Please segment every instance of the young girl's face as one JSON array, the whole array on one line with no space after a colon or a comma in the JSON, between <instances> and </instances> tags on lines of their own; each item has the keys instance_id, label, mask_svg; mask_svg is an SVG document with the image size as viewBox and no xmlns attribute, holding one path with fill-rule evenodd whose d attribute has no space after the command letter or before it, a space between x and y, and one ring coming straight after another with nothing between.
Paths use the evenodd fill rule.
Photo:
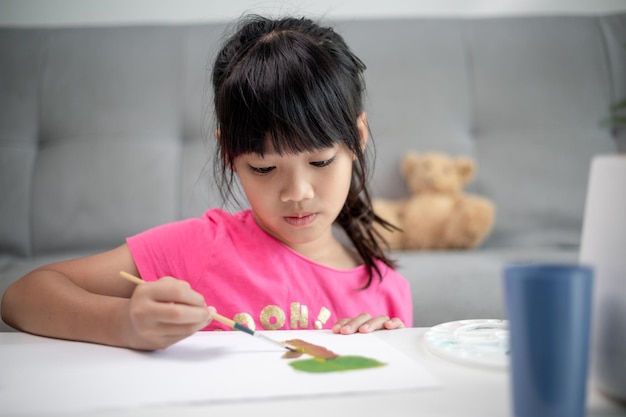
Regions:
<instances>
[{"instance_id":1,"label":"young girl's face","mask_svg":"<svg viewBox=\"0 0 626 417\"><path fill-rule=\"evenodd\" d=\"M233 166L240 180L258 224L267 232L285 244L296 250L302 245L313 243L323 243L332 237L332 225L344 205L350 186L354 156L344 143L312 152L280 155L269 146L263 158L256 154L244 154L235 158Z\"/></svg>"}]
</instances>

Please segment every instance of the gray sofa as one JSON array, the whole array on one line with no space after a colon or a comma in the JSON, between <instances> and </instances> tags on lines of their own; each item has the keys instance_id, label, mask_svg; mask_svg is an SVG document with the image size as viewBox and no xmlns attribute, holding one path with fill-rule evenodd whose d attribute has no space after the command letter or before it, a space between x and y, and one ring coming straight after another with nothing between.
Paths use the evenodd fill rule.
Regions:
<instances>
[{"instance_id":1,"label":"gray sofa","mask_svg":"<svg viewBox=\"0 0 626 417\"><path fill-rule=\"evenodd\" d=\"M404 152L433 150L474 157L479 171L468 191L490 198L498 210L493 232L480 248L469 251L395 252L402 273L412 282L415 326L426 326L463 318L502 318L500 271L506 262L524 260L577 261L589 164L593 155L624 150L624 133L599 126L607 116L609 105L626 95L626 12L604 16L549 16L331 21L367 65L368 100L367 109L377 153L372 189L376 197L399 198L407 193L397 167ZM211 101L207 68L225 29L223 24L120 27L0 29L0 291L28 271L42 264L115 247L127 236L161 223L200 214L208 207L222 204L211 178L211 117L206 108Z\"/></svg>"}]
</instances>

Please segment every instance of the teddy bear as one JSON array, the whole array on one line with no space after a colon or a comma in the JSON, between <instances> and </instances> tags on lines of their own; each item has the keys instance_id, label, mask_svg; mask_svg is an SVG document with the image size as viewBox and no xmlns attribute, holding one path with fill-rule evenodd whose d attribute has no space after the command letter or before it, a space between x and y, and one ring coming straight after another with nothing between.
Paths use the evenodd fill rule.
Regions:
<instances>
[{"instance_id":1,"label":"teddy bear","mask_svg":"<svg viewBox=\"0 0 626 417\"><path fill-rule=\"evenodd\" d=\"M390 250L470 249L479 246L492 230L495 216L495 208L493 203L485 198L463 192L463 187L473 179L476 169L474 161L466 157L454 157L438 152L417 153L411 152L405 155L401 162L401 172L410 193L407 198L397 200L383 199L374 199L373 203L374 213L401 229L400 231L388 229L376 224L375 228Z\"/></svg>"}]
</instances>

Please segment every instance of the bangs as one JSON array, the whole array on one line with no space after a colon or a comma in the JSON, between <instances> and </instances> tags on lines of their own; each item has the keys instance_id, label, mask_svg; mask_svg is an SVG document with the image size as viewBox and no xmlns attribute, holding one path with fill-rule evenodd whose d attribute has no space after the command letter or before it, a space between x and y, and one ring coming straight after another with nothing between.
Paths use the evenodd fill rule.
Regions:
<instances>
[{"instance_id":1,"label":"bangs","mask_svg":"<svg viewBox=\"0 0 626 417\"><path fill-rule=\"evenodd\" d=\"M272 32L250 43L231 66L229 73L225 74L220 91L216 91L216 113L220 131L223 156L230 160L244 153L265 154L268 142L278 154L309 152L333 146L343 141L352 150L358 142L357 117L360 112L360 96L354 97L354 75L329 46L312 42L306 34L286 30ZM357 89L360 95L363 86Z\"/></svg>"}]
</instances>

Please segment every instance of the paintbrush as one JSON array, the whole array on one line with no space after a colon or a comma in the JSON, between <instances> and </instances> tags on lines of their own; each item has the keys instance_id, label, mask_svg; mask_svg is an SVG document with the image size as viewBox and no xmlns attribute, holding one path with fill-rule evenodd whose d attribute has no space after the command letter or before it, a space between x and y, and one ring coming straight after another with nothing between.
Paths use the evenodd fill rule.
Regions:
<instances>
[{"instance_id":1,"label":"paintbrush","mask_svg":"<svg viewBox=\"0 0 626 417\"><path fill-rule=\"evenodd\" d=\"M275 345L279 345L283 348L293 352L297 352L297 349L272 339L264 335L238 323L233 320L214 312L211 316L213 319L234 329L248 334L269 342ZM138 277L124 271L120 271L120 276L136 284L143 284L145 281Z\"/></svg>"}]
</instances>

